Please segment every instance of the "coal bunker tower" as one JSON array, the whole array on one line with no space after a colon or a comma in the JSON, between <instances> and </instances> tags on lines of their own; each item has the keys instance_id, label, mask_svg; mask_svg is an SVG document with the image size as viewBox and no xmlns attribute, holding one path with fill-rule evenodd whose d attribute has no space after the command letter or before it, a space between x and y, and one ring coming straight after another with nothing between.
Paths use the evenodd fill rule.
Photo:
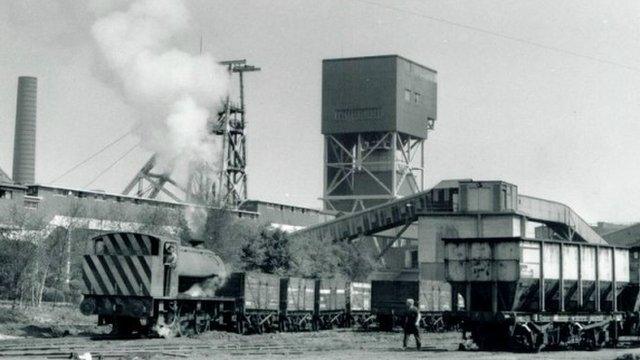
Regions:
<instances>
[{"instance_id":1,"label":"coal bunker tower","mask_svg":"<svg viewBox=\"0 0 640 360\"><path fill-rule=\"evenodd\" d=\"M322 133L325 137L324 190L323 200L325 209L343 212L351 212L364 209L421 191L424 184L424 142L436 119L437 111L437 73L433 70L397 55L331 59L323 60L322 91Z\"/></svg>"}]
</instances>

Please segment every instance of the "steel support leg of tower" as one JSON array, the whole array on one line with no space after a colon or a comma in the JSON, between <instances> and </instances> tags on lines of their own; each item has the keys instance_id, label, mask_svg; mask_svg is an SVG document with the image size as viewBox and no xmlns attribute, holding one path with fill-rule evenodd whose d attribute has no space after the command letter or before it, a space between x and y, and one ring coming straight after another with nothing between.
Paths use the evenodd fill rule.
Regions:
<instances>
[{"instance_id":1,"label":"steel support leg of tower","mask_svg":"<svg viewBox=\"0 0 640 360\"><path fill-rule=\"evenodd\" d=\"M357 211L371 206L390 201L399 197L422 191L424 180L424 139L414 137L396 132L340 135L326 135L325 140L325 167L326 185L323 198L327 209L346 212Z\"/></svg>"}]
</instances>

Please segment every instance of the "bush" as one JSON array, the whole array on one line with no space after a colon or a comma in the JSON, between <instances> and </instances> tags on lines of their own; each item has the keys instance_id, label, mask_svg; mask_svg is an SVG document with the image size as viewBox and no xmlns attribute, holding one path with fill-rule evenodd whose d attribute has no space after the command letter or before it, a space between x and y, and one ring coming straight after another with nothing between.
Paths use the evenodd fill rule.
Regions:
<instances>
[{"instance_id":1,"label":"bush","mask_svg":"<svg viewBox=\"0 0 640 360\"><path fill-rule=\"evenodd\" d=\"M28 322L28 317L21 311L17 309L14 309L2 307L0 309L0 323L24 323Z\"/></svg>"},{"instance_id":2,"label":"bush","mask_svg":"<svg viewBox=\"0 0 640 360\"><path fill-rule=\"evenodd\" d=\"M66 299L65 293L63 291L53 288L48 287L44 288L43 293L42 300L46 302L64 302Z\"/></svg>"}]
</instances>

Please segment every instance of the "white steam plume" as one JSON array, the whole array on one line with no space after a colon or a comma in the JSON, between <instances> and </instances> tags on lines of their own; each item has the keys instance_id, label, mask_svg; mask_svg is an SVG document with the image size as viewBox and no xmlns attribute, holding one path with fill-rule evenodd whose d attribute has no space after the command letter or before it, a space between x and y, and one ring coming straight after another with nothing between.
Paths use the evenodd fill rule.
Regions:
<instances>
[{"instance_id":1,"label":"white steam plume","mask_svg":"<svg viewBox=\"0 0 640 360\"><path fill-rule=\"evenodd\" d=\"M112 12L98 19L92 27L92 34L111 69L117 77L121 92L125 99L137 112L141 122L139 133L143 146L158 154L158 163L166 173L172 169L175 179L186 186L188 164L193 162L214 163L218 157L215 135L210 135L207 130L207 123L212 111L217 111L227 93L228 73L209 53L192 55L172 45L176 38L189 30L190 15L182 0L138 0L132 2L126 10Z\"/></svg>"}]
</instances>

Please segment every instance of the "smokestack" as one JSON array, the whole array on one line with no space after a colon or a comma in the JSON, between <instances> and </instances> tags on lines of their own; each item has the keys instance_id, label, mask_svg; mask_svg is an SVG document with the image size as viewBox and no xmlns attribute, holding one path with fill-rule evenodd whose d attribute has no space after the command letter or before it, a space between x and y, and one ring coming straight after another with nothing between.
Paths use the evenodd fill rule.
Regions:
<instances>
[{"instance_id":1,"label":"smokestack","mask_svg":"<svg viewBox=\"0 0 640 360\"><path fill-rule=\"evenodd\" d=\"M16 115L14 141L13 174L13 182L23 184L35 184L35 158L36 136L36 119L37 97L37 78L23 76L18 78L18 83Z\"/></svg>"}]
</instances>

